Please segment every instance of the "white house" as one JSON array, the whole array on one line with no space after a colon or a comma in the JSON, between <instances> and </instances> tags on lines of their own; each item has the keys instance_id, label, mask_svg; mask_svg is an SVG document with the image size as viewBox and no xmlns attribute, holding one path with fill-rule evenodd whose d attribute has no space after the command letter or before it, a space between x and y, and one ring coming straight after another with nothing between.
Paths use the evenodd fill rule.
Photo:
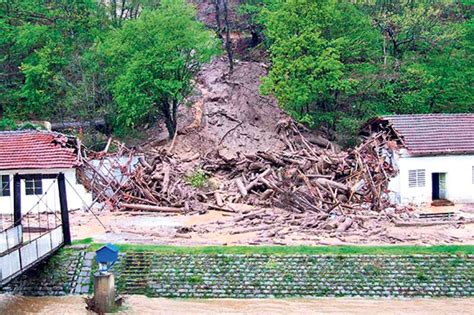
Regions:
<instances>
[{"instance_id":1,"label":"white house","mask_svg":"<svg viewBox=\"0 0 474 315\"><path fill-rule=\"evenodd\" d=\"M395 202L405 205L411 204L416 205L429 204L437 200L446 200L456 203L474 203L474 114L429 114L427 115L399 115L379 117L371 120L364 126L372 132L378 131L382 129L386 130L398 144L392 153L392 161L399 172L397 176L390 181L389 188Z\"/></svg>"},{"instance_id":2,"label":"white house","mask_svg":"<svg viewBox=\"0 0 474 315\"><path fill-rule=\"evenodd\" d=\"M16 175L20 184L22 213L52 210L57 211L59 207L59 194L57 182L57 174L63 173L65 178L67 201L69 209L75 209L82 208L92 202L92 197L76 179L76 168L79 164L76 139L59 133L44 131L30 130L26 131L8 131L0 132L0 214L13 214L14 176Z\"/></svg>"}]
</instances>

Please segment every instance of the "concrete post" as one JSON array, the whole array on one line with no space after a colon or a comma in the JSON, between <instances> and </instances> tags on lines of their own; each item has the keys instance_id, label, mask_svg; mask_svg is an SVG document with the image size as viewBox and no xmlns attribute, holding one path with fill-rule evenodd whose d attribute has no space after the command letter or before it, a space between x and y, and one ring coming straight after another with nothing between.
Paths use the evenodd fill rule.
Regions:
<instances>
[{"instance_id":1,"label":"concrete post","mask_svg":"<svg viewBox=\"0 0 474 315\"><path fill-rule=\"evenodd\" d=\"M115 292L114 275L111 273L107 273L103 274L99 273L94 273L94 310L99 313L107 313L112 312L115 306Z\"/></svg>"}]
</instances>

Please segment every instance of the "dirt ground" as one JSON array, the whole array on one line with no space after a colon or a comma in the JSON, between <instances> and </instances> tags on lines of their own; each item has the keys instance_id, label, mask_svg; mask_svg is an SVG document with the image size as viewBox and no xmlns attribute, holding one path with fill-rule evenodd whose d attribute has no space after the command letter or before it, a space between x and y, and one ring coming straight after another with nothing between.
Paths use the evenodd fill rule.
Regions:
<instances>
[{"instance_id":1,"label":"dirt ground","mask_svg":"<svg viewBox=\"0 0 474 315\"><path fill-rule=\"evenodd\" d=\"M309 231L300 231L290 226L283 227L289 232L282 235L278 234L271 238L261 238L262 231L257 231L242 233L236 233L232 226L234 221L234 214L216 211L210 211L204 214L184 215L166 215L154 213L132 212L102 212L98 217L105 227L101 225L92 213L79 210L71 213L71 218L73 238L77 240L91 237L97 242L175 245L277 245L281 244L294 245L341 245L345 244L364 245L420 244L425 245L448 244L474 244L474 224L456 224L415 227L398 227L390 222L379 223L380 228L365 234L349 232L331 233L323 235L313 234ZM443 212L453 212L466 218L474 218L473 205L444 207ZM438 212L438 209L420 209L419 212Z\"/></svg>"}]
</instances>

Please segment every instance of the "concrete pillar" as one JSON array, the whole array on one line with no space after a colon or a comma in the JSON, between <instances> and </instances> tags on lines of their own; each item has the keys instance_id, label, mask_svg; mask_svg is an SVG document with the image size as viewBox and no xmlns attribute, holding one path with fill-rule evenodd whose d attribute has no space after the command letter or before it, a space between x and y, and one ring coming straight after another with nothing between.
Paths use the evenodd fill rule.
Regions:
<instances>
[{"instance_id":1,"label":"concrete pillar","mask_svg":"<svg viewBox=\"0 0 474 315\"><path fill-rule=\"evenodd\" d=\"M100 274L99 272L94 275L94 310L99 313L105 313L112 312L115 307L115 292L114 275L111 273Z\"/></svg>"}]
</instances>

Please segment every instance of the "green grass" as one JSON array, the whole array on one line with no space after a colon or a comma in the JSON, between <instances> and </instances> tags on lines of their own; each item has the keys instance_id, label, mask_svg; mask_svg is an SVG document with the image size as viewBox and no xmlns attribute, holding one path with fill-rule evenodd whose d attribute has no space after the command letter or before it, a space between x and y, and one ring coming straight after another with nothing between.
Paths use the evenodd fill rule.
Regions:
<instances>
[{"instance_id":1,"label":"green grass","mask_svg":"<svg viewBox=\"0 0 474 315\"><path fill-rule=\"evenodd\" d=\"M338 256L349 255L417 255L421 254L432 255L474 255L474 245L446 245L424 246L179 246L157 245L115 244L120 251L131 252L139 252L150 251L165 254L207 254L211 255L220 254L241 254L248 255L255 254L278 255L334 255ZM96 250L105 244L92 243L89 250ZM73 244L84 244L82 241L78 241Z\"/></svg>"},{"instance_id":2,"label":"green grass","mask_svg":"<svg viewBox=\"0 0 474 315\"><path fill-rule=\"evenodd\" d=\"M89 237L89 238L82 239L80 240L76 240L71 243L74 245L85 245L92 244L93 242L93 238Z\"/></svg>"},{"instance_id":3,"label":"green grass","mask_svg":"<svg viewBox=\"0 0 474 315\"><path fill-rule=\"evenodd\" d=\"M195 169L191 175L185 176L185 181L190 185L195 188L203 188L206 186L208 181L208 177L205 172L200 169Z\"/></svg>"}]
</instances>

